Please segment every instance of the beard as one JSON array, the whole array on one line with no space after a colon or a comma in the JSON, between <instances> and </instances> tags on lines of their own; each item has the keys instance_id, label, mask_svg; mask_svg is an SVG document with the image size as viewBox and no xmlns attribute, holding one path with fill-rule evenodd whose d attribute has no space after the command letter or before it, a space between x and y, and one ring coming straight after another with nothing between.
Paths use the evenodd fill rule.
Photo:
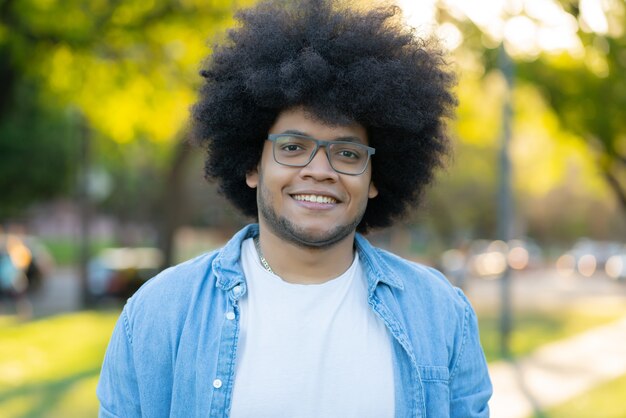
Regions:
<instances>
[{"instance_id":1,"label":"beard","mask_svg":"<svg viewBox=\"0 0 626 418\"><path fill-rule=\"evenodd\" d=\"M266 223L275 235L291 243L304 248L327 249L332 247L354 233L365 212L366 205L363 206L352 221L346 224L338 225L324 231L311 231L278 214L273 207L273 201L269 191L263 186L262 175L260 175L257 196L257 203L259 210L259 215Z\"/></svg>"}]
</instances>

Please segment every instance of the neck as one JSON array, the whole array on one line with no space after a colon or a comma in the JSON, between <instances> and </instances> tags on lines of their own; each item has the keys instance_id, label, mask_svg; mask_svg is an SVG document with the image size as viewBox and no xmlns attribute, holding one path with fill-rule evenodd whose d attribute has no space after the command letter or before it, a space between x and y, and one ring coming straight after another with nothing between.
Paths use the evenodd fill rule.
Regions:
<instances>
[{"instance_id":1,"label":"neck","mask_svg":"<svg viewBox=\"0 0 626 418\"><path fill-rule=\"evenodd\" d=\"M274 273L286 282L298 284L320 284L336 278L346 271L353 262L354 252L354 232L331 247L321 248L299 246L287 241L276 235L261 223L259 241L262 254Z\"/></svg>"}]
</instances>

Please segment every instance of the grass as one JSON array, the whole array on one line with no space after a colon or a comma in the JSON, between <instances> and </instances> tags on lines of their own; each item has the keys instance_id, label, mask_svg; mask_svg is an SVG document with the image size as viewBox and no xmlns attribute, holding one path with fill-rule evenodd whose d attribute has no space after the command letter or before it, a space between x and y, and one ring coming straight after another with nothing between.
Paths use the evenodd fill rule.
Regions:
<instances>
[{"instance_id":1,"label":"grass","mask_svg":"<svg viewBox=\"0 0 626 418\"><path fill-rule=\"evenodd\" d=\"M626 417L626 403L623 398L626 393L626 374L616 379L606 382L583 394L565 403L549 409L541 414L541 418L622 418Z\"/></svg>"},{"instance_id":2,"label":"grass","mask_svg":"<svg viewBox=\"0 0 626 418\"><path fill-rule=\"evenodd\" d=\"M57 265L71 265L76 263L79 255L79 240L75 238L41 238L41 240L51 254ZM108 240L93 240L90 244L90 254L94 255L104 248L115 246L115 242Z\"/></svg>"},{"instance_id":3,"label":"grass","mask_svg":"<svg viewBox=\"0 0 626 418\"><path fill-rule=\"evenodd\" d=\"M0 321L0 400L0 416L5 418L64 417L97 417L98 404L95 394L95 390L101 364L107 344L119 312L82 312L57 316L20 324L7 318Z\"/></svg>"},{"instance_id":4,"label":"grass","mask_svg":"<svg viewBox=\"0 0 626 418\"><path fill-rule=\"evenodd\" d=\"M107 344L119 312L96 312L89 311L51 317L20 324L14 317L0 317L0 418L84 418L97 416L98 403L95 392L101 364ZM560 311L522 312L516 315L517 328L513 337L513 352L517 355L523 355L543 344L583 331L588 328L608 322L626 313L626 308L608 308L604 306L600 309L571 309ZM548 417L581 417L608 418L626 417L624 411L602 416L599 411L618 411L619 400L626 391L626 376L569 403L550 411ZM483 344L489 361L498 359L497 345L498 340L496 315L485 313L479 313Z\"/></svg>"},{"instance_id":5,"label":"grass","mask_svg":"<svg viewBox=\"0 0 626 418\"><path fill-rule=\"evenodd\" d=\"M621 304L604 304L600 307L596 304L553 310L546 309L542 310L515 312L514 317L514 328L510 341L510 349L512 357L518 357L526 355L542 345L572 336L591 328L611 322L626 314L626 307ZM478 312L479 325L481 336L481 342L488 362L495 361L502 358L500 350L499 319L497 313L491 312Z\"/></svg>"}]
</instances>

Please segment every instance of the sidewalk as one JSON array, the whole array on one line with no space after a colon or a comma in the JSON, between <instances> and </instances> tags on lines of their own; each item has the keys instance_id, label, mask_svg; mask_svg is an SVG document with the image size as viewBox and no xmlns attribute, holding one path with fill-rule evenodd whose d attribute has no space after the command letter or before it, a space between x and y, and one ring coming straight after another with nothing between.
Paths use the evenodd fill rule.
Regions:
<instances>
[{"instance_id":1,"label":"sidewalk","mask_svg":"<svg viewBox=\"0 0 626 418\"><path fill-rule=\"evenodd\" d=\"M542 411L549 407L566 401L584 392L605 381L616 378L626 373L626 316L617 321L588 331L567 339L543 346L532 354L514 362L498 362L490 363L489 368L494 390L490 405L492 418L528 418L536 411Z\"/></svg>"}]
</instances>

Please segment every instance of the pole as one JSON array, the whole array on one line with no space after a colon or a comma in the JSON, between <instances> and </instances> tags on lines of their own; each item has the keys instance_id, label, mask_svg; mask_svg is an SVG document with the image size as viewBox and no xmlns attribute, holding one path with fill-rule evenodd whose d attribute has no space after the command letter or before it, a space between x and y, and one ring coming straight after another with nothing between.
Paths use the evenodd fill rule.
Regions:
<instances>
[{"instance_id":1,"label":"pole","mask_svg":"<svg viewBox=\"0 0 626 418\"><path fill-rule=\"evenodd\" d=\"M78 173L78 195L79 219L79 230L80 232L78 262L80 291L80 302L83 309L91 305L91 298L88 289L88 266L90 255L90 237L91 211L92 211L89 191L88 176L89 176L91 153L89 127L81 114L75 117L78 136L80 169Z\"/></svg>"},{"instance_id":2,"label":"pole","mask_svg":"<svg viewBox=\"0 0 626 418\"><path fill-rule=\"evenodd\" d=\"M502 241L507 242L511 239L511 228L513 221L513 210L511 186L511 163L509 153L509 146L511 137L513 108L512 110L513 63L506 51L502 42L499 53L499 65L506 82L502 114L502 132L500 153L499 157L500 163L500 180L498 202L498 236ZM511 272L508 263L501 277L501 304L500 327L500 347L501 355L505 358L510 358L510 337L512 328Z\"/></svg>"}]
</instances>

